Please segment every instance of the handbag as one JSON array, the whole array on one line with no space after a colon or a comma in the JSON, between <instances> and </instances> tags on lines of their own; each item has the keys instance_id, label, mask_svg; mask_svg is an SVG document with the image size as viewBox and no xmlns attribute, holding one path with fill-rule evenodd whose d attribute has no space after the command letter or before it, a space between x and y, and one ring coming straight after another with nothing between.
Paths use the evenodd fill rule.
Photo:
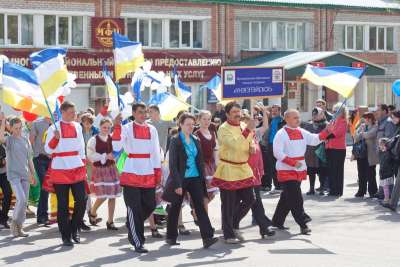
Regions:
<instances>
[{"instance_id":1,"label":"handbag","mask_svg":"<svg viewBox=\"0 0 400 267\"><path fill-rule=\"evenodd\" d=\"M353 154L356 159L364 159L368 157L368 154L367 147L366 143L364 139L362 139L358 142L353 144L352 151Z\"/></svg>"},{"instance_id":2,"label":"handbag","mask_svg":"<svg viewBox=\"0 0 400 267\"><path fill-rule=\"evenodd\" d=\"M325 148L325 144L323 143L322 143L315 149L315 153L318 159L324 164L328 163L327 162L326 152Z\"/></svg>"}]
</instances>

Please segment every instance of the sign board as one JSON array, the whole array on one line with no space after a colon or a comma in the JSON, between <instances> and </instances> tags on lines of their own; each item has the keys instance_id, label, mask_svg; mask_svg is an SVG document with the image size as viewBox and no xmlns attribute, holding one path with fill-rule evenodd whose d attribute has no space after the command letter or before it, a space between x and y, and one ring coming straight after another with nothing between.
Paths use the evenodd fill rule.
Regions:
<instances>
[{"instance_id":1,"label":"sign board","mask_svg":"<svg viewBox=\"0 0 400 267\"><path fill-rule=\"evenodd\" d=\"M222 67L222 99L265 98L283 96L284 88L284 71L283 67Z\"/></svg>"},{"instance_id":2,"label":"sign board","mask_svg":"<svg viewBox=\"0 0 400 267\"><path fill-rule=\"evenodd\" d=\"M91 17L92 37L92 48L112 48L113 43L112 42L112 33L117 32L124 35L124 20L121 18L111 18L95 17Z\"/></svg>"},{"instance_id":3,"label":"sign board","mask_svg":"<svg viewBox=\"0 0 400 267\"><path fill-rule=\"evenodd\" d=\"M208 89L205 85L204 89L207 90L207 103L210 104L214 104L219 102L217 97L215 95L212 90Z\"/></svg>"},{"instance_id":4,"label":"sign board","mask_svg":"<svg viewBox=\"0 0 400 267\"><path fill-rule=\"evenodd\" d=\"M193 53L188 52L162 51L148 51L144 50L145 59L152 62L152 70L158 71L162 71L170 76L174 65L177 65L177 71L182 81L186 83L195 82L204 83L209 81L216 73L220 72L222 64L222 56L218 53L201 52ZM76 83L104 84L104 80L102 76L102 62L105 61L112 76L114 69L112 49L106 51L90 51L69 49L65 60L69 71L77 75ZM29 55L33 52L39 50L15 49L0 49L0 53L5 55L14 63L29 67ZM128 74L126 78L120 81L121 84L130 83L131 74Z\"/></svg>"}]
</instances>

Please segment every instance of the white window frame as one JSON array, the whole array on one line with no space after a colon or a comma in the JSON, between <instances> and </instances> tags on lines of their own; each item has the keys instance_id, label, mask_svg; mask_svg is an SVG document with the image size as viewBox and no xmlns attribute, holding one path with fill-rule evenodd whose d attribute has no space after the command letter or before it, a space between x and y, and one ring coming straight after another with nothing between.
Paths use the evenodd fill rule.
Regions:
<instances>
[{"instance_id":1,"label":"white window frame","mask_svg":"<svg viewBox=\"0 0 400 267\"><path fill-rule=\"evenodd\" d=\"M284 51L303 51L304 47L301 49L299 48L298 31L299 26L304 26L304 22L297 22L275 21L267 21L269 20L261 21L247 20L245 21L241 21L241 26L243 22L248 22L249 40L248 49L244 50L253 51L268 51L277 49L277 34L278 36L277 26L278 22L284 23L285 27L285 40ZM262 38L262 22L266 22L270 24L271 38L272 38L271 43L271 50L263 49ZM259 29L259 47L252 47L252 23L258 23ZM295 32L294 33L294 49L288 49L288 25L294 25ZM306 27L304 27L304 41L306 36Z\"/></svg>"},{"instance_id":2,"label":"white window frame","mask_svg":"<svg viewBox=\"0 0 400 267\"><path fill-rule=\"evenodd\" d=\"M88 45L86 45L87 37L87 17L85 16L79 15L73 16L75 15L64 15L60 14L54 15L49 14L45 14L41 16L43 16L43 21L45 15L56 16L56 33L55 39L56 43L55 45L60 47L75 48L84 48ZM73 46L72 43L72 17L82 17L82 28L83 26L82 33L83 33L82 40L82 46ZM68 18L68 44L59 44L59 19L60 17L64 17ZM42 40L43 47L52 47L52 45L45 45L44 42L44 28L43 30L43 35L40 39ZM44 24L42 24L42 27L44 27Z\"/></svg>"},{"instance_id":3,"label":"white window frame","mask_svg":"<svg viewBox=\"0 0 400 267\"><path fill-rule=\"evenodd\" d=\"M136 19L137 23L137 41L141 42L140 41L140 34L139 30L140 20L149 20L149 46L143 46L144 48L159 49L166 49L164 48L175 50L205 50L206 48L205 38L207 30L206 27L205 20L211 18L202 16L198 17L192 17L171 15L169 16L161 15L163 16L153 14L152 16L151 14L144 16L143 14L125 13L120 13L124 18L125 27L128 32L128 19ZM152 20L162 20L162 25L161 46L152 46ZM179 42L178 47L170 47L170 36L169 32L171 20L175 20L179 21ZM194 36L193 21L199 21L201 25L202 29L201 35L202 43L202 48L194 48ZM182 22L189 21L190 23L190 47L182 47Z\"/></svg>"},{"instance_id":4,"label":"white window frame","mask_svg":"<svg viewBox=\"0 0 400 267\"><path fill-rule=\"evenodd\" d=\"M347 51L362 51L366 50L365 47L365 41L366 39L365 28L364 26L362 32L363 38L363 46L361 50L359 49L357 49L357 27L362 26L364 25L345 25L344 38L344 50ZM353 48L348 48L348 44L347 40L348 36L348 28L351 27L353 28ZM369 41L369 38L368 39Z\"/></svg>"},{"instance_id":5,"label":"white window frame","mask_svg":"<svg viewBox=\"0 0 400 267\"><path fill-rule=\"evenodd\" d=\"M26 45L22 44L22 15L30 15L28 14L8 13L4 13L0 12L0 14L4 14L4 44L0 44L0 47L25 47L29 48L34 46L35 34L35 26L33 29L33 33L32 31L33 37L33 44L31 45ZM18 40L17 44L9 44L8 41L8 21L7 17L10 16L17 16L18 20L18 27L17 32L18 30L17 37ZM34 22L34 17L33 19L33 24Z\"/></svg>"}]
</instances>

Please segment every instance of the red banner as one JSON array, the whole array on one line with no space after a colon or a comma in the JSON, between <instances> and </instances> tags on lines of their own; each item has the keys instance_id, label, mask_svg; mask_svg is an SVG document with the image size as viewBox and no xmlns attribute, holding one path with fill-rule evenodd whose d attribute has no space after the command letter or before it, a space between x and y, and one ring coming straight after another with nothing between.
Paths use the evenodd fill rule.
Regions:
<instances>
[{"instance_id":1,"label":"red banner","mask_svg":"<svg viewBox=\"0 0 400 267\"><path fill-rule=\"evenodd\" d=\"M167 51L144 51L146 60L152 61L152 70L165 72L167 74L171 73L174 65L176 65L179 76L183 82L199 82L204 83L209 81L216 73L220 73L222 62L221 54L204 52L189 52ZM112 52L88 52L80 50L69 50L67 54L66 61L67 67L69 71L77 75L77 83L104 84L102 73L102 61L106 62L109 69L112 74L114 69ZM5 50L0 50L0 52L10 58L12 62L25 66L29 66L29 55L34 50L23 50L19 49ZM120 81L120 83L130 83L130 76Z\"/></svg>"},{"instance_id":2,"label":"red banner","mask_svg":"<svg viewBox=\"0 0 400 267\"><path fill-rule=\"evenodd\" d=\"M112 34L114 31L119 33L124 34L124 20L121 18L111 18L95 17L91 17L92 37L92 48L112 48Z\"/></svg>"}]
</instances>

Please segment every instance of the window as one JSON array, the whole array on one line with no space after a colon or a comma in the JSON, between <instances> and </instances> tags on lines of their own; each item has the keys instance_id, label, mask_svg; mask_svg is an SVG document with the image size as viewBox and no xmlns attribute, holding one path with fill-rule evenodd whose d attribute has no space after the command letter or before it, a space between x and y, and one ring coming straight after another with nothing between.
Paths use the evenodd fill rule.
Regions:
<instances>
[{"instance_id":1,"label":"window","mask_svg":"<svg viewBox=\"0 0 400 267\"><path fill-rule=\"evenodd\" d=\"M203 48L203 25L202 21L198 20L170 20L169 23L169 48Z\"/></svg>"},{"instance_id":2,"label":"window","mask_svg":"<svg viewBox=\"0 0 400 267\"><path fill-rule=\"evenodd\" d=\"M363 50L364 48L364 27L359 25L360 26L347 25L344 32L345 34L345 49L348 50Z\"/></svg>"},{"instance_id":3,"label":"window","mask_svg":"<svg viewBox=\"0 0 400 267\"><path fill-rule=\"evenodd\" d=\"M274 49L283 50L303 50L305 46L305 27L304 23L294 23L262 21L243 21L241 25L241 47L245 50L249 49L252 50L270 50ZM273 40L277 40L274 47Z\"/></svg>"},{"instance_id":4,"label":"window","mask_svg":"<svg viewBox=\"0 0 400 267\"><path fill-rule=\"evenodd\" d=\"M141 42L143 46L150 47L162 47L162 31L163 29L162 24L162 20L156 19L145 19L127 18L126 22L128 38L133 41Z\"/></svg>"},{"instance_id":5,"label":"window","mask_svg":"<svg viewBox=\"0 0 400 267\"><path fill-rule=\"evenodd\" d=\"M370 26L369 29L369 50L376 51L393 51L394 47L394 28L392 27L384 27Z\"/></svg>"},{"instance_id":6,"label":"window","mask_svg":"<svg viewBox=\"0 0 400 267\"><path fill-rule=\"evenodd\" d=\"M386 104L394 104L395 100L394 95L391 88L392 87L392 83L383 82L375 81L369 81L368 83L367 98L367 103L369 107L376 107L377 104L385 103Z\"/></svg>"},{"instance_id":7,"label":"window","mask_svg":"<svg viewBox=\"0 0 400 267\"><path fill-rule=\"evenodd\" d=\"M0 45L33 45L33 15L0 14Z\"/></svg>"},{"instance_id":8,"label":"window","mask_svg":"<svg viewBox=\"0 0 400 267\"><path fill-rule=\"evenodd\" d=\"M54 45L67 46L76 46L78 47L83 46L83 16L62 16L44 15L44 45L50 46Z\"/></svg>"}]
</instances>

